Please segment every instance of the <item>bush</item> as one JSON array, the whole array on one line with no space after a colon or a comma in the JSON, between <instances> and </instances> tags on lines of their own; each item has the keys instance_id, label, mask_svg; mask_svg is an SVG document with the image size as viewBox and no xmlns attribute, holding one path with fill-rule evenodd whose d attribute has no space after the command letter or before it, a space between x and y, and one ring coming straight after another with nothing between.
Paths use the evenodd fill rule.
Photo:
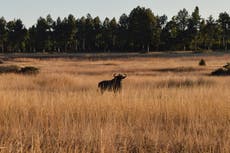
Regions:
<instances>
[{"instance_id":1,"label":"bush","mask_svg":"<svg viewBox=\"0 0 230 153\"><path fill-rule=\"evenodd\" d=\"M19 67L15 65L11 65L7 66L0 66L0 73L18 73L20 71L20 67Z\"/></svg>"},{"instance_id":2,"label":"bush","mask_svg":"<svg viewBox=\"0 0 230 153\"><path fill-rule=\"evenodd\" d=\"M35 67L30 66L24 67L21 68L21 67L14 65L11 65L7 66L0 66L0 74L7 73L11 73L22 74L26 74L30 75L32 74L34 75L39 73L39 69Z\"/></svg>"},{"instance_id":3,"label":"bush","mask_svg":"<svg viewBox=\"0 0 230 153\"><path fill-rule=\"evenodd\" d=\"M216 70L211 73L211 75L218 76L228 76L229 75L230 77L230 63L227 63L227 64L223 66L223 67Z\"/></svg>"},{"instance_id":4,"label":"bush","mask_svg":"<svg viewBox=\"0 0 230 153\"><path fill-rule=\"evenodd\" d=\"M204 59L201 59L199 63L199 66L206 66L206 63Z\"/></svg>"},{"instance_id":5,"label":"bush","mask_svg":"<svg viewBox=\"0 0 230 153\"><path fill-rule=\"evenodd\" d=\"M222 68L220 68L216 70L211 73L211 75L218 76L223 76L230 75L230 69Z\"/></svg>"},{"instance_id":6,"label":"bush","mask_svg":"<svg viewBox=\"0 0 230 153\"><path fill-rule=\"evenodd\" d=\"M19 73L26 74L32 75L31 74L35 75L39 73L39 69L35 67L29 66L25 67L24 67L20 69Z\"/></svg>"}]
</instances>

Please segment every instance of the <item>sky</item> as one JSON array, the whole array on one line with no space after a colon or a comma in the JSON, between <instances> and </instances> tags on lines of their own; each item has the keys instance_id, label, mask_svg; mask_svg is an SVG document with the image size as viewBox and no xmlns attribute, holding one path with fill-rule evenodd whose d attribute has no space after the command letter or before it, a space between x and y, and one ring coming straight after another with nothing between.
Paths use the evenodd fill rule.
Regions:
<instances>
[{"instance_id":1,"label":"sky","mask_svg":"<svg viewBox=\"0 0 230 153\"><path fill-rule=\"evenodd\" d=\"M29 27L36 23L37 19L41 16L41 17L45 17L49 14L51 14L52 18L56 20L57 17L66 17L71 14L78 18L84 16L88 13L93 17L99 16L103 21L105 17L111 18L115 16L117 20L123 13L129 14L132 9L138 6L146 7L151 9L155 15L161 15L166 14L170 20L172 16L177 14L179 10L185 8L191 13L197 5L200 9L200 13L204 19L211 15L215 18L217 18L220 12L226 12L230 14L230 0L0 0L0 17L3 16L7 21L20 18L22 20L26 27Z\"/></svg>"}]
</instances>

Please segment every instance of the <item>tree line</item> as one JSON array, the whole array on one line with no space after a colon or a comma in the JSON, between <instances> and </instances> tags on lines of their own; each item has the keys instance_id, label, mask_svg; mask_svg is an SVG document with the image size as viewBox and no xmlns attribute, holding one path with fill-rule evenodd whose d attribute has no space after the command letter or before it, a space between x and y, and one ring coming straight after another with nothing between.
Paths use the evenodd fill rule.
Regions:
<instances>
[{"instance_id":1,"label":"tree line","mask_svg":"<svg viewBox=\"0 0 230 153\"><path fill-rule=\"evenodd\" d=\"M159 16L154 14L151 9L138 6L139 7L134 8L129 15L123 14L120 17L118 21L114 18L110 19L106 18L102 22L98 16L94 18L89 14L80 18L76 18L71 14L63 19L59 17L55 20L53 20L50 14L46 18L40 17L37 21L37 23L27 29L19 18L7 22L2 16L0 19L0 52L8 53L13 52L105 52L128 51L154 51L177 50L227 50L230 43L230 15L226 12L220 13L218 19L214 19L211 15L206 19L201 17L198 6L197 6L191 14L185 9L181 10L174 16L169 21L166 15Z\"/></svg>"}]
</instances>

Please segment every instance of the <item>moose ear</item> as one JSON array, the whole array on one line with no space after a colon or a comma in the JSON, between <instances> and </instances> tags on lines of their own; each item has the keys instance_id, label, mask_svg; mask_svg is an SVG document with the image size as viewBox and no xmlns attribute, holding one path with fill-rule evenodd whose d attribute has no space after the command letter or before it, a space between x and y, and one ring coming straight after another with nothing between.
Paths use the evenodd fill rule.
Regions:
<instances>
[{"instance_id":1,"label":"moose ear","mask_svg":"<svg viewBox=\"0 0 230 153\"><path fill-rule=\"evenodd\" d=\"M116 77L118 75L115 73L114 72L113 77Z\"/></svg>"},{"instance_id":2,"label":"moose ear","mask_svg":"<svg viewBox=\"0 0 230 153\"><path fill-rule=\"evenodd\" d=\"M126 78L127 76L127 74L123 74L123 77Z\"/></svg>"}]
</instances>

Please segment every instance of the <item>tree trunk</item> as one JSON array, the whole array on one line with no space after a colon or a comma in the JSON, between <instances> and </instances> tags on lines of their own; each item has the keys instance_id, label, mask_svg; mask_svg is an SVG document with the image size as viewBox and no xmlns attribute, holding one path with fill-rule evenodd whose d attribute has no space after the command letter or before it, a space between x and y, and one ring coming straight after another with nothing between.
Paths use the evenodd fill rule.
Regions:
<instances>
[{"instance_id":1,"label":"tree trunk","mask_svg":"<svg viewBox=\"0 0 230 153\"><path fill-rule=\"evenodd\" d=\"M113 38L113 47L115 47L116 40L114 39L116 39L114 35Z\"/></svg>"},{"instance_id":2,"label":"tree trunk","mask_svg":"<svg viewBox=\"0 0 230 153\"><path fill-rule=\"evenodd\" d=\"M149 52L150 47L149 49L149 43L147 46L147 53L149 53Z\"/></svg>"},{"instance_id":3,"label":"tree trunk","mask_svg":"<svg viewBox=\"0 0 230 153\"><path fill-rule=\"evenodd\" d=\"M64 47L64 52L68 51L67 50L67 44L65 42Z\"/></svg>"},{"instance_id":4,"label":"tree trunk","mask_svg":"<svg viewBox=\"0 0 230 153\"><path fill-rule=\"evenodd\" d=\"M197 51L197 38L195 38L195 51Z\"/></svg>"},{"instance_id":5,"label":"tree trunk","mask_svg":"<svg viewBox=\"0 0 230 153\"><path fill-rule=\"evenodd\" d=\"M78 51L78 41L76 39L76 41L75 44L76 42L75 46L75 50Z\"/></svg>"},{"instance_id":6,"label":"tree trunk","mask_svg":"<svg viewBox=\"0 0 230 153\"><path fill-rule=\"evenodd\" d=\"M85 41L86 41L84 37L83 40L82 46L83 52L85 49Z\"/></svg>"},{"instance_id":7,"label":"tree trunk","mask_svg":"<svg viewBox=\"0 0 230 153\"><path fill-rule=\"evenodd\" d=\"M223 36L223 48L226 49L225 46L225 38Z\"/></svg>"},{"instance_id":8,"label":"tree trunk","mask_svg":"<svg viewBox=\"0 0 230 153\"><path fill-rule=\"evenodd\" d=\"M1 51L3 54L4 50L4 46L5 45L1 44Z\"/></svg>"},{"instance_id":9,"label":"tree trunk","mask_svg":"<svg viewBox=\"0 0 230 153\"><path fill-rule=\"evenodd\" d=\"M143 53L145 51L145 47L143 43L142 48Z\"/></svg>"},{"instance_id":10,"label":"tree trunk","mask_svg":"<svg viewBox=\"0 0 230 153\"><path fill-rule=\"evenodd\" d=\"M228 51L228 41L226 41L226 51Z\"/></svg>"}]
</instances>

